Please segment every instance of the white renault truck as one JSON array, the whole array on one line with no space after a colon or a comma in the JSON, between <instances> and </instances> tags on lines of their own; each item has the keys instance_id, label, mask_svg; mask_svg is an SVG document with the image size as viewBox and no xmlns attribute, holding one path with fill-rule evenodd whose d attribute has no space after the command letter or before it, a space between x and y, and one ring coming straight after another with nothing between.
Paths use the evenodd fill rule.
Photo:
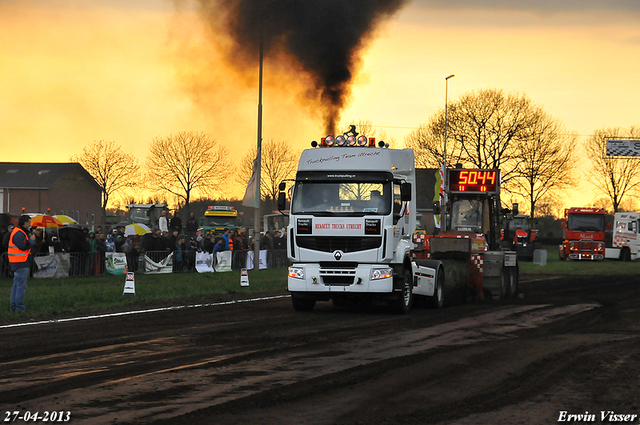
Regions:
<instances>
[{"instance_id":1,"label":"white renault truck","mask_svg":"<svg viewBox=\"0 0 640 425\"><path fill-rule=\"evenodd\" d=\"M409 312L415 294L428 297L434 307L442 307L442 287L444 275L440 262L435 260L412 260L410 254L413 247L412 237L416 227L416 195L414 153L409 149L389 149L386 144L356 134L337 136L327 136L302 153L291 194L290 221L287 231L288 243L288 257L292 263L288 276L288 289L291 293L294 310L310 312L318 301L332 301L335 306L353 302L385 302L400 313ZM284 181L279 198L279 209L285 209Z\"/></svg>"},{"instance_id":2,"label":"white renault truck","mask_svg":"<svg viewBox=\"0 0 640 425\"><path fill-rule=\"evenodd\" d=\"M632 212L617 212L614 216L614 221L612 241L612 246L605 247L605 258L610 259L619 259L625 261L635 260L640 258L640 213Z\"/></svg>"}]
</instances>

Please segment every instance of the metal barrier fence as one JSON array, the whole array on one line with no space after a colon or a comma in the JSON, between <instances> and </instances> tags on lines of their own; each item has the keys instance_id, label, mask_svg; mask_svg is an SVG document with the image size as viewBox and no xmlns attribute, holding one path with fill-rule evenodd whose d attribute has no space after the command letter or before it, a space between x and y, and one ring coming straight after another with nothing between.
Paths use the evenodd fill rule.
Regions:
<instances>
[{"instance_id":1,"label":"metal barrier fence","mask_svg":"<svg viewBox=\"0 0 640 425\"><path fill-rule=\"evenodd\" d=\"M97 253L76 252L78 253L57 253L53 255L46 253L38 253L34 259L31 272L31 277L75 277L113 274L109 272L108 256ZM164 272L177 273L183 273L196 272L196 251L188 250L186 251L150 251L142 253L119 253L120 256L124 255L126 259L126 266L129 271L145 273L149 270L148 264L156 265L165 262ZM261 268L273 268L286 267L290 265L286 250L274 250L266 252L266 264L261 264ZM231 270L239 270L247 267L247 257L249 253L245 251L232 251L231 264ZM0 257L0 279L7 279L12 278L7 253L3 253ZM168 262L166 258L173 254Z\"/></svg>"}]
</instances>

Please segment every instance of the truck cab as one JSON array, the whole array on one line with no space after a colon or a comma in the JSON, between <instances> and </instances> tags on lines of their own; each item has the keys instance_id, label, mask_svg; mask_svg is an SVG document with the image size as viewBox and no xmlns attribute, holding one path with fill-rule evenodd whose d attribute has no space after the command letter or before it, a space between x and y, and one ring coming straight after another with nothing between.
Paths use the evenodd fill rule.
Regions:
<instances>
[{"instance_id":1,"label":"truck cab","mask_svg":"<svg viewBox=\"0 0 640 425\"><path fill-rule=\"evenodd\" d=\"M564 218L561 223L563 233L564 241L559 247L559 258L566 260L602 260L605 256L605 211L601 208L587 208L573 207L565 209Z\"/></svg>"},{"instance_id":2,"label":"truck cab","mask_svg":"<svg viewBox=\"0 0 640 425\"><path fill-rule=\"evenodd\" d=\"M293 265L289 268L288 286L295 310L312 310L317 301L332 301L337 305L348 301L363 302L378 300L388 303L401 312L407 312L411 306L414 284L410 254L413 244L411 239L416 227L414 154L410 149L390 149L383 143L376 145L375 140L346 134L338 137L328 136L319 143L312 143L313 148L302 152L297 173L291 194L290 221L287 231L289 242L287 246L288 256ZM284 192L280 193L279 208L284 210Z\"/></svg>"},{"instance_id":3,"label":"truck cab","mask_svg":"<svg viewBox=\"0 0 640 425\"><path fill-rule=\"evenodd\" d=\"M635 260L640 258L640 213L630 212L619 212L614 215L612 247L606 246L606 258L611 259L619 259L625 261Z\"/></svg>"},{"instance_id":4,"label":"truck cab","mask_svg":"<svg viewBox=\"0 0 640 425\"><path fill-rule=\"evenodd\" d=\"M239 228L240 224L238 218L238 211L232 206L208 206L199 222L200 226L197 231L197 235L207 238L211 235L223 232L228 229L234 230Z\"/></svg>"},{"instance_id":5,"label":"truck cab","mask_svg":"<svg viewBox=\"0 0 640 425\"><path fill-rule=\"evenodd\" d=\"M141 223L150 227L152 226L156 226L163 210L167 207L167 204L163 203L159 204L128 204L128 215L126 224L137 223Z\"/></svg>"}]
</instances>

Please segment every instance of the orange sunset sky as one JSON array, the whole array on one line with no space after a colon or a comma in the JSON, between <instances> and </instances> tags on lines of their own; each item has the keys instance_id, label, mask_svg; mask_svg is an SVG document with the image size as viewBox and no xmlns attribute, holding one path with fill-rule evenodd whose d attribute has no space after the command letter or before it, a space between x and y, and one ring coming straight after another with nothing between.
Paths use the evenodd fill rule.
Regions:
<instances>
[{"instance_id":1,"label":"orange sunset sky","mask_svg":"<svg viewBox=\"0 0 640 425\"><path fill-rule=\"evenodd\" d=\"M257 58L241 73L228 67L220 52L229 43L221 29L204 23L197 12L197 2L188 0L0 0L0 161L65 162L92 140L113 140L144 163L150 140L181 131L204 131L228 147L236 164L257 141ZM366 45L348 104L343 109L341 124L365 118L393 137L392 147L402 147L403 137L445 105L445 76L456 74L449 82L450 101L467 92L488 87L524 93L583 139L599 128L640 124L640 3L636 0L543 0L534 2L522 0L418 0L410 1L392 18L383 22ZM317 110L301 102L308 79L286 76L276 62L266 57L265 70L263 139L287 140L301 150L324 135L323 119ZM566 206L581 206L594 200L593 188L584 183L565 197ZM241 197L245 188L233 187L229 195Z\"/></svg>"}]
</instances>

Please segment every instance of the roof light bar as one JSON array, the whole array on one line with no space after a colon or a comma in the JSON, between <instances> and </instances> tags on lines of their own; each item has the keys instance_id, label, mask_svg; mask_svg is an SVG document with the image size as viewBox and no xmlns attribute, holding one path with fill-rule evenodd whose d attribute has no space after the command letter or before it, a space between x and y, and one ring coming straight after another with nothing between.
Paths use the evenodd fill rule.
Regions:
<instances>
[{"instance_id":1,"label":"roof light bar","mask_svg":"<svg viewBox=\"0 0 640 425\"><path fill-rule=\"evenodd\" d=\"M336 137L329 135L322 138L319 144L316 140L311 142L311 146L314 147L370 147L374 148L376 147L387 148L390 146L383 141L379 141L377 144L375 138L368 138L365 136L356 137L355 135L344 136L346 135L340 135Z\"/></svg>"},{"instance_id":2,"label":"roof light bar","mask_svg":"<svg viewBox=\"0 0 640 425\"><path fill-rule=\"evenodd\" d=\"M329 135L325 137L325 142L326 146L330 147L334 146L335 142L335 138L334 137Z\"/></svg>"}]
</instances>

